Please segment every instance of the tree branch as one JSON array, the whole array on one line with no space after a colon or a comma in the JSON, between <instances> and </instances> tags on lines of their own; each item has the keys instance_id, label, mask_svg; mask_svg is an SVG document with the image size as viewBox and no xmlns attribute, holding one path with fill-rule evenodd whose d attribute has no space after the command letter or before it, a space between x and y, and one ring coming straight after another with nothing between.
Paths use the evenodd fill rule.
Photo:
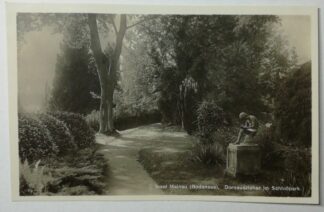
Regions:
<instances>
[{"instance_id":1,"label":"tree branch","mask_svg":"<svg viewBox=\"0 0 324 212\"><path fill-rule=\"evenodd\" d=\"M115 21L113 17L109 17L113 26L114 30L117 36L118 32L117 28L115 22Z\"/></svg>"},{"instance_id":2,"label":"tree branch","mask_svg":"<svg viewBox=\"0 0 324 212\"><path fill-rule=\"evenodd\" d=\"M157 16L152 16L154 17L149 17L142 19L144 20L138 21L138 22L133 24L126 27L128 29L140 24L143 24L141 23L154 19L159 17Z\"/></svg>"}]
</instances>

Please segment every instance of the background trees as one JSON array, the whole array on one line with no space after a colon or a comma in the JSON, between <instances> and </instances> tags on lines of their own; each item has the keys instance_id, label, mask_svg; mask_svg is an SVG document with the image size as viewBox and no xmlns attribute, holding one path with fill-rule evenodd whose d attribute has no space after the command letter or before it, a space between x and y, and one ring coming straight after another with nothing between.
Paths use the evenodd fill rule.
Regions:
<instances>
[{"instance_id":1,"label":"background trees","mask_svg":"<svg viewBox=\"0 0 324 212\"><path fill-rule=\"evenodd\" d=\"M139 31L150 39L147 49L152 61L152 71L157 79L156 87L160 94L158 101L158 105L164 121L176 124L184 122L184 127L189 131L195 128L196 112L198 106L202 100L213 100L228 113L235 117L241 110L257 115L263 112L269 112L273 109L271 102L276 94L279 80L296 65L296 60L288 50L284 40L274 33L273 27L281 21L275 16L189 16L159 16L150 22L139 26ZM192 91L185 99L182 95L181 90L183 82L190 78L197 85L196 92Z\"/></svg>"},{"instance_id":2,"label":"background trees","mask_svg":"<svg viewBox=\"0 0 324 212\"><path fill-rule=\"evenodd\" d=\"M239 112L244 111L260 116L265 113L272 114L281 104L277 97L282 83L297 66L297 57L293 50L289 49L281 34L274 31L280 22L277 16L194 15L122 15L100 14L21 14L18 18L19 25L25 26L18 30L18 39L23 40L24 33L49 25L57 32L63 35L64 44L57 62L56 75L51 92L51 109L67 110L85 114L97 109L101 105L100 114L101 132L114 132L114 113L143 114L158 110L162 116L162 122L172 124L180 125L190 133L197 130L197 110L203 101L212 102L223 109L229 116L236 117Z\"/></svg>"},{"instance_id":3,"label":"background trees","mask_svg":"<svg viewBox=\"0 0 324 212\"><path fill-rule=\"evenodd\" d=\"M311 63L309 62L304 64L299 68L290 73L281 83L278 88L279 92L277 93L276 100L277 103L274 111L276 122L277 136L285 143L289 143L300 146L298 145L309 147L311 146L311 131L312 127L311 114L311 98L312 94L311 89Z\"/></svg>"}]
</instances>

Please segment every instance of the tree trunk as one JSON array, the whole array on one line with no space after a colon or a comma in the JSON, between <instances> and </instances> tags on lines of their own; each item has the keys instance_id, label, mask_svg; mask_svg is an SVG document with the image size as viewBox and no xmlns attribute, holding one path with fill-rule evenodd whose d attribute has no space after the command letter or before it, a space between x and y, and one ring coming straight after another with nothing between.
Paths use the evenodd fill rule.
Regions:
<instances>
[{"instance_id":1,"label":"tree trunk","mask_svg":"<svg viewBox=\"0 0 324 212\"><path fill-rule=\"evenodd\" d=\"M115 87L114 84L116 83L112 82L107 85L108 98L107 96L107 112L108 116L107 123L108 126L107 133L113 133L115 132L114 121L114 116L113 107L114 109L113 96Z\"/></svg>"},{"instance_id":2,"label":"tree trunk","mask_svg":"<svg viewBox=\"0 0 324 212\"><path fill-rule=\"evenodd\" d=\"M107 111L108 105L108 95L106 90L102 82L100 82L101 84L101 95L100 112L100 125L99 132L102 133L106 133L104 132L108 131L108 109Z\"/></svg>"},{"instance_id":3,"label":"tree trunk","mask_svg":"<svg viewBox=\"0 0 324 212\"><path fill-rule=\"evenodd\" d=\"M110 61L103 52L101 47L98 30L96 19L96 15L94 14L89 14L88 17L88 22L90 30L91 49L93 53L96 62L98 75L99 77L101 92L100 115L99 114L100 123L100 127L99 132L102 133L106 133L112 130L109 126L108 122L109 118L109 112L108 108L109 106L109 102L112 101L112 98L109 98L111 93L107 86L108 82L108 68L110 65Z\"/></svg>"},{"instance_id":4,"label":"tree trunk","mask_svg":"<svg viewBox=\"0 0 324 212\"><path fill-rule=\"evenodd\" d=\"M96 14L88 14L88 22L90 30L91 49L94 55L95 60L100 81L101 91L100 117L100 128L99 132L102 133L111 134L115 132L114 123L114 116L113 107L114 109L113 97L115 86L117 82L117 79L116 75L117 71L122 48L122 42L127 28L126 23L126 15L121 15L119 30L116 35L116 46L113 53L109 58L103 53L100 42L99 33L98 31Z\"/></svg>"}]
</instances>

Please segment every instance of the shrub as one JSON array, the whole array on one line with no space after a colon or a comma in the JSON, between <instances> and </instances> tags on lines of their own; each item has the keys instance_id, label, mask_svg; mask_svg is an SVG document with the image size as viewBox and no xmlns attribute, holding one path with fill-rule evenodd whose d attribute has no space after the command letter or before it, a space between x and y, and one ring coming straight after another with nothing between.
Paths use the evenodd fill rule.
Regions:
<instances>
[{"instance_id":1,"label":"shrub","mask_svg":"<svg viewBox=\"0 0 324 212\"><path fill-rule=\"evenodd\" d=\"M86 115L85 119L88 124L93 130L98 131L99 131L100 125L100 115L99 111L93 110L90 114Z\"/></svg>"},{"instance_id":2,"label":"shrub","mask_svg":"<svg viewBox=\"0 0 324 212\"><path fill-rule=\"evenodd\" d=\"M60 155L67 153L72 150L76 150L76 145L74 142L73 136L71 135L70 131L64 122L59 120L56 118L48 114L40 114L39 117L41 121L46 127L49 130L54 142L58 148L59 152Z\"/></svg>"},{"instance_id":3,"label":"shrub","mask_svg":"<svg viewBox=\"0 0 324 212\"><path fill-rule=\"evenodd\" d=\"M94 145L95 141L95 132L91 129L82 115L73 113L65 112L54 112L49 114L52 115L56 118L64 122L74 138L74 141L78 148L82 149Z\"/></svg>"},{"instance_id":4,"label":"shrub","mask_svg":"<svg viewBox=\"0 0 324 212\"><path fill-rule=\"evenodd\" d=\"M275 190L268 193L273 196L311 196L311 154L309 149L287 149L285 150L281 150L282 154L282 168L278 169L276 176L272 178L271 184L273 185L293 187L298 187L298 191L277 191Z\"/></svg>"},{"instance_id":5,"label":"shrub","mask_svg":"<svg viewBox=\"0 0 324 212\"><path fill-rule=\"evenodd\" d=\"M52 175L56 180L52 182L48 185L47 190L50 194L61 195L85 195L104 194L107 185L105 183L106 177L108 173L108 165L106 160L102 154L97 151L100 146L94 145L93 147L85 148L78 151L76 155L68 157L56 162L54 166L51 170Z\"/></svg>"},{"instance_id":6,"label":"shrub","mask_svg":"<svg viewBox=\"0 0 324 212\"><path fill-rule=\"evenodd\" d=\"M215 102L211 101L203 101L199 106L197 110L197 119L198 129L201 136L206 137L210 136L212 133L226 124L226 121L225 114L222 108L219 107Z\"/></svg>"},{"instance_id":7,"label":"shrub","mask_svg":"<svg viewBox=\"0 0 324 212\"><path fill-rule=\"evenodd\" d=\"M272 126L269 126L261 125L258 130L258 132L254 138L253 137L254 142L258 144L260 148L261 152L261 163L264 168L272 168L277 164L282 162L280 157L275 153L275 149L276 141L275 134Z\"/></svg>"},{"instance_id":8,"label":"shrub","mask_svg":"<svg viewBox=\"0 0 324 212\"><path fill-rule=\"evenodd\" d=\"M48 130L42 125L40 123L33 115L27 115L19 114L19 152L20 160L23 161L27 160L31 162L44 158L47 158L55 155L58 153L58 149L52 139Z\"/></svg>"},{"instance_id":9,"label":"shrub","mask_svg":"<svg viewBox=\"0 0 324 212\"><path fill-rule=\"evenodd\" d=\"M278 134L284 141L304 146L311 146L311 87L311 63L306 63L294 72L285 80L281 84L279 88L280 89L276 98L276 103L275 112L276 122L277 127L276 129Z\"/></svg>"}]
</instances>

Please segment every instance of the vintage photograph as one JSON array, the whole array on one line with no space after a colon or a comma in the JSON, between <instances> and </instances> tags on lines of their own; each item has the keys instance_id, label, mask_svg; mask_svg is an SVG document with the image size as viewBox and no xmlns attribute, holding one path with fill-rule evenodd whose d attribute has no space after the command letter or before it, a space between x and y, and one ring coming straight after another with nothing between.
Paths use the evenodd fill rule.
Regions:
<instances>
[{"instance_id":1,"label":"vintage photograph","mask_svg":"<svg viewBox=\"0 0 324 212\"><path fill-rule=\"evenodd\" d=\"M317 104L318 99L317 76L317 51L313 44L318 39L314 33L314 18L307 9L304 14L281 13L263 14L258 12L225 14L219 13L163 13L146 11L142 13L127 11L123 12L95 12L17 11L14 15L15 45L16 77L11 77L10 82L16 82L16 97L12 123L16 123L16 140L12 138L13 169L17 168L16 172L18 197L29 197L90 196L142 196L168 196L179 195L190 200L190 196L209 197L226 197L233 202L237 196L252 202L254 197L277 198L274 202L300 200L299 203L316 201L319 191L313 187L317 185L318 169L313 163L318 163L318 141Z\"/></svg>"}]
</instances>

